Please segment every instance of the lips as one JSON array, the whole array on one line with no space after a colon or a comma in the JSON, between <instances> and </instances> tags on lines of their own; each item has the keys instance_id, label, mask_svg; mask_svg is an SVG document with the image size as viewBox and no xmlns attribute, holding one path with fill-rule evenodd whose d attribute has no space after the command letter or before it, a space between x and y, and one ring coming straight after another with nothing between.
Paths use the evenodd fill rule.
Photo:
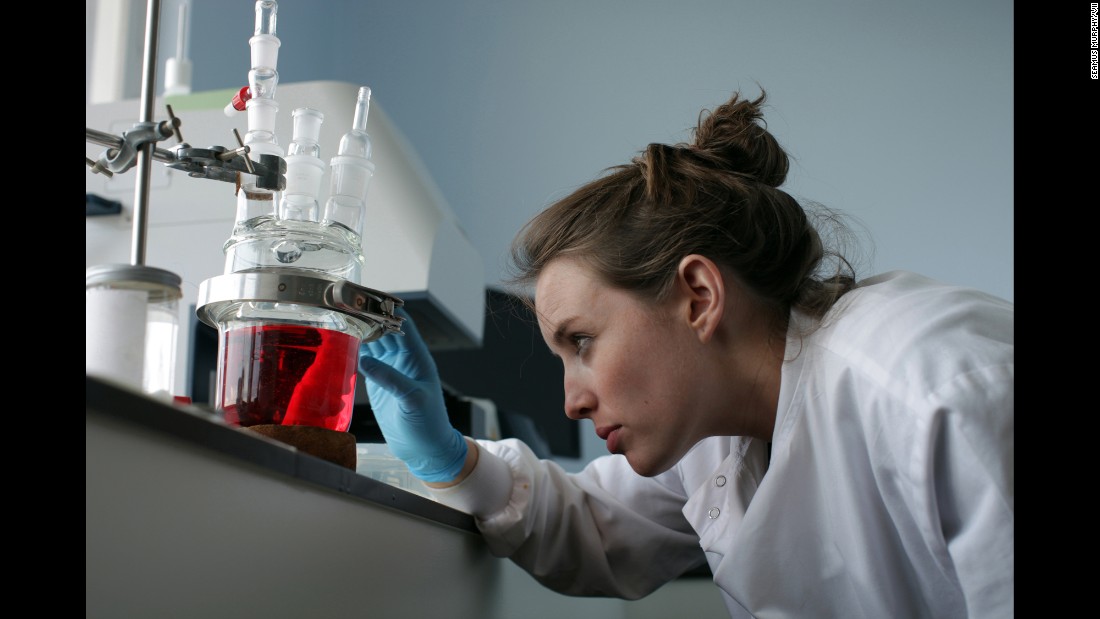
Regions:
<instances>
[{"instance_id":1,"label":"lips","mask_svg":"<svg viewBox=\"0 0 1100 619\"><path fill-rule=\"evenodd\" d=\"M596 433L601 439L606 441L608 451L611 453L619 453L619 437L621 426L617 425L615 426L605 426L596 429Z\"/></svg>"}]
</instances>

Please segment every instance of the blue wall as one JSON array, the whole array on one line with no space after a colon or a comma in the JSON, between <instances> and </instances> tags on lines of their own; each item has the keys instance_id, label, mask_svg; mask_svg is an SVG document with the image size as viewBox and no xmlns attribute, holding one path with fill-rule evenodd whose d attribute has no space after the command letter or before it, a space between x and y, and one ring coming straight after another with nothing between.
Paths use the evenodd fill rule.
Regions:
<instances>
[{"instance_id":1,"label":"blue wall","mask_svg":"<svg viewBox=\"0 0 1100 619\"><path fill-rule=\"evenodd\" d=\"M844 211L865 224L875 245L867 250L868 272L907 267L950 282L975 286L1013 301L1013 5L999 0L906 2L851 0L772 2L736 0L409 0L281 0L278 9L281 83L331 79L371 86L376 100L410 139L486 263L487 285L496 285L511 237L532 214L609 166L626 161L649 142L685 140L700 110L723 102L735 88L754 95L759 83L771 96L770 127L795 158L788 192ZM245 86L255 6L251 0L193 0L190 51L195 91ZM161 58L174 54L176 0L163 1Z\"/></svg>"}]
</instances>

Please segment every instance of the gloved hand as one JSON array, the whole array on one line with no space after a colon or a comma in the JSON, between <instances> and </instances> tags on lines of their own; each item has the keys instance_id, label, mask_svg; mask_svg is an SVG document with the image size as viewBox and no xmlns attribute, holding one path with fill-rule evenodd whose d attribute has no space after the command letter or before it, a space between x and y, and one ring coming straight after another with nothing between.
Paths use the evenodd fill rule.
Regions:
<instances>
[{"instance_id":1,"label":"gloved hand","mask_svg":"<svg viewBox=\"0 0 1100 619\"><path fill-rule=\"evenodd\" d=\"M415 325L401 308L396 313L406 319L401 327L405 335L387 334L373 341L361 344L359 352L359 370L364 376L370 402L377 421L392 453L406 463L413 474L425 482L447 482L457 477L464 465L468 448L464 437L450 423L444 403L442 387L435 364Z\"/></svg>"}]
</instances>

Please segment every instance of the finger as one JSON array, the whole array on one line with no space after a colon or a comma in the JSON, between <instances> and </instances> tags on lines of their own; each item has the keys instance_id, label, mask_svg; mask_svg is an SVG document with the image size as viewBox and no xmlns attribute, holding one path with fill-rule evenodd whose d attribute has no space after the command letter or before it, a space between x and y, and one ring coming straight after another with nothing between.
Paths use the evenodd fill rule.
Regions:
<instances>
[{"instance_id":1,"label":"finger","mask_svg":"<svg viewBox=\"0 0 1100 619\"><path fill-rule=\"evenodd\" d=\"M396 353L404 349L403 334L388 333L384 333L374 338L362 343L360 349L360 356L366 354L378 358L384 358L388 355Z\"/></svg>"},{"instance_id":2,"label":"finger","mask_svg":"<svg viewBox=\"0 0 1100 619\"><path fill-rule=\"evenodd\" d=\"M374 340L363 342L360 347L359 353L360 357L367 356L376 358L380 358L391 352L392 348L389 341L389 339L395 336L390 335L386 335Z\"/></svg>"},{"instance_id":3,"label":"finger","mask_svg":"<svg viewBox=\"0 0 1100 619\"><path fill-rule=\"evenodd\" d=\"M366 343L360 348L360 357L369 356L382 360L406 375L417 380L433 380L437 375L437 369L428 347L411 321L406 321L405 325L410 327L404 335L388 334L374 341Z\"/></svg>"},{"instance_id":4,"label":"finger","mask_svg":"<svg viewBox=\"0 0 1100 619\"><path fill-rule=\"evenodd\" d=\"M374 357L364 356L359 359L359 368L365 379L384 389L392 395L399 398L412 391L415 387L414 381L396 369Z\"/></svg>"},{"instance_id":5,"label":"finger","mask_svg":"<svg viewBox=\"0 0 1100 619\"><path fill-rule=\"evenodd\" d=\"M421 341L418 330L405 309L399 306L394 311L395 316L403 319L401 326L402 332L397 334L385 332L371 340L363 342L360 351L360 355L368 354L375 357L382 357L387 353L397 352L406 347L402 340L410 332L415 341Z\"/></svg>"},{"instance_id":6,"label":"finger","mask_svg":"<svg viewBox=\"0 0 1100 619\"><path fill-rule=\"evenodd\" d=\"M395 315L404 320L401 324L401 334L394 337L399 345L408 348L416 347L417 344L423 344L424 340L421 335L418 327L416 323L404 308L395 308ZM427 351L426 345L422 346Z\"/></svg>"}]
</instances>

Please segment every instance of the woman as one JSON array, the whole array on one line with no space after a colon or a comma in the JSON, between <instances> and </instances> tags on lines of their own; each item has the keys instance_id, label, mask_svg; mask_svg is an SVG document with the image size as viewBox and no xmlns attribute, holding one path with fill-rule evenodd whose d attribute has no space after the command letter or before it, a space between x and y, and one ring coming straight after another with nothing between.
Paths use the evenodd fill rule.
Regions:
<instances>
[{"instance_id":1,"label":"woman","mask_svg":"<svg viewBox=\"0 0 1100 619\"><path fill-rule=\"evenodd\" d=\"M789 158L763 124L764 92L754 101L737 95L699 120L692 144L652 145L630 163L615 168L539 214L522 230L513 247L517 284L534 284L534 307L545 342L564 364L565 412L571 419L590 419L610 452L574 475L538 458L519 440L473 441L449 426L434 362L410 321L406 338L388 336L362 346L360 364L374 409L389 445L440 501L473 514L494 555L510 558L548 587L567 594L639 598L706 561L733 617L1004 617L1013 615L1014 543L1014 305L990 295L898 271L857 281L849 261L825 246L806 211L779 187L786 178Z\"/></svg>"}]
</instances>

